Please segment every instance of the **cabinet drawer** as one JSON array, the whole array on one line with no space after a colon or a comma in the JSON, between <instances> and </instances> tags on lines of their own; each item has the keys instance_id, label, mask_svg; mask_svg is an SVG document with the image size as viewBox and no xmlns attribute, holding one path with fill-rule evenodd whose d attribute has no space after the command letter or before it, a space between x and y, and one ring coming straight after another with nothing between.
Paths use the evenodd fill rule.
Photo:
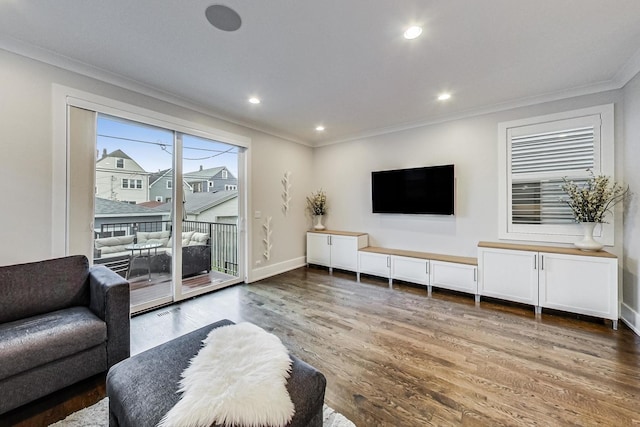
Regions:
<instances>
[{"instance_id":1,"label":"cabinet drawer","mask_svg":"<svg viewBox=\"0 0 640 427\"><path fill-rule=\"evenodd\" d=\"M392 256L392 278L418 284L427 285L429 284L429 260L399 256Z\"/></svg>"},{"instance_id":2,"label":"cabinet drawer","mask_svg":"<svg viewBox=\"0 0 640 427\"><path fill-rule=\"evenodd\" d=\"M359 273L369 274L387 278L390 278L390 256L388 255L359 251L359 260L358 269Z\"/></svg>"},{"instance_id":3,"label":"cabinet drawer","mask_svg":"<svg viewBox=\"0 0 640 427\"><path fill-rule=\"evenodd\" d=\"M430 263L430 284L432 286L469 293L477 294L478 290L477 285L477 275L476 266L432 260Z\"/></svg>"}]
</instances>

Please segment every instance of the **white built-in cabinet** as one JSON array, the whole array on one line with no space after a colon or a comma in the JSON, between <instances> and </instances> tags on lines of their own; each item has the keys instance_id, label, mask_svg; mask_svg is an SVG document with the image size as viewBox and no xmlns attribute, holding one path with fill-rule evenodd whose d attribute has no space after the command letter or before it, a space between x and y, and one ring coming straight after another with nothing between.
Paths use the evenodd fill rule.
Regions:
<instances>
[{"instance_id":1,"label":"white built-in cabinet","mask_svg":"<svg viewBox=\"0 0 640 427\"><path fill-rule=\"evenodd\" d=\"M389 286L393 286L393 280L400 280L426 286L430 295L433 286L475 294L477 293L477 275L475 258L458 257L446 255L372 247L367 247L359 251L358 273L357 277L360 281L360 274L368 274L388 278Z\"/></svg>"},{"instance_id":2,"label":"white built-in cabinet","mask_svg":"<svg viewBox=\"0 0 640 427\"><path fill-rule=\"evenodd\" d=\"M617 329L619 311L618 288L618 269L617 258L606 251L586 252L575 249L485 242L480 242L478 250L478 295L487 296L534 305L537 313L541 312L543 307L613 320L613 328Z\"/></svg>"},{"instance_id":3,"label":"white built-in cabinet","mask_svg":"<svg viewBox=\"0 0 640 427\"><path fill-rule=\"evenodd\" d=\"M329 267L330 272L335 268L357 272L358 264L358 250L368 245L368 235L364 233L360 233L336 231L316 231L312 232L307 232L307 264L314 264Z\"/></svg>"}]
</instances>

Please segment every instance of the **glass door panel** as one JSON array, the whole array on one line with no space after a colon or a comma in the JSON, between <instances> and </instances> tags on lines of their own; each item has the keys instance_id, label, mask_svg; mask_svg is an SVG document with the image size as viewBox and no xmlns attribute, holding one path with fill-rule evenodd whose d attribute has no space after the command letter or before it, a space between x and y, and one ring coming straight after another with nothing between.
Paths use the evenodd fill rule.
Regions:
<instances>
[{"instance_id":1,"label":"glass door panel","mask_svg":"<svg viewBox=\"0 0 640 427\"><path fill-rule=\"evenodd\" d=\"M181 134L182 143L182 165L184 194L182 208L182 278L181 295L188 297L239 282L238 263L238 219L239 215L238 190L238 147L223 143L186 134Z\"/></svg>"},{"instance_id":2,"label":"glass door panel","mask_svg":"<svg viewBox=\"0 0 640 427\"><path fill-rule=\"evenodd\" d=\"M174 141L174 133L167 130L106 115L99 114L97 121L97 153L95 173L94 256L94 263L106 265L129 280L131 288L131 305L132 313L171 302L173 297L171 234L171 209L173 194L173 176L172 161Z\"/></svg>"}]
</instances>

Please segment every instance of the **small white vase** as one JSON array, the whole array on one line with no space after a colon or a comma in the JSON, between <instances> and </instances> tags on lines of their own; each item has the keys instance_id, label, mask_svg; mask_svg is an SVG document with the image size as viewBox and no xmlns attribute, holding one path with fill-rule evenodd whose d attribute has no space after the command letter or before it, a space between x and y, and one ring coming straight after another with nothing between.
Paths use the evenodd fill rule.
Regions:
<instances>
[{"instance_id":1,"label":"small white vase","mask_svg":"<svg viewBox=\"0 0 640 427\"><path fill-rule=\"evenodd\" d=\"M583 240L573 243L576 247L584 251L598 251L602 249L604 245L594 240L593 235L594 229L597 223L593 222L580 222L583 232Z\"/></svg>"},{"instance_id":2,"label":"small white vase","mask_svg":"<svg viewBox=\"0 0 640 427\"><path fill-rule=\"evenodd\" d=\"M316 215L316 224L312 227L316 230L323 230L326 228L322 223L323 215Z\"/></svg>"}]
</instances>

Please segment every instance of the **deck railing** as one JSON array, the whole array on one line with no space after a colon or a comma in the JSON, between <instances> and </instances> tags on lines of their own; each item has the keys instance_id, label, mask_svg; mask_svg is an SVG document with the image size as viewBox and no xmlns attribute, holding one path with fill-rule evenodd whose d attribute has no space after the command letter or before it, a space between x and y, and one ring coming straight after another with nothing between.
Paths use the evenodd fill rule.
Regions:
<instances>
[{"instance_id":1,"label":"deck railing","mask_svg":"<svg viewBox=\"0 0 640 427\"><path fill-rule=\"evenodd\" d=\"M223 272L234 276L238 276L238 244L237 225L233 224L217 223L194 221L183 221L183 231L193 231L205 233L209 236L209 243L211 250L212 270ZM137 232L171 231L171 221L148 221L146 222L108 223L100 225L100 231L96 233L96 238L130 235L136 236Z\"/></svg>"}]
</instances>

